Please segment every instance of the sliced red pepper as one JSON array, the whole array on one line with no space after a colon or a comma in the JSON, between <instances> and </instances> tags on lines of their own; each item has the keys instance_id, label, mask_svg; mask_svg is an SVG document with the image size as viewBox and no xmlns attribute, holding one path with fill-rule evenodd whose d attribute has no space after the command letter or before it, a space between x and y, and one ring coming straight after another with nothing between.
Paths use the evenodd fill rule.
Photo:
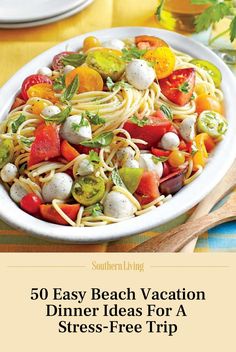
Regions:
<instances>
[{"instance_id":1,"label":"sliced red pepper","mask_svg":"<svg viewBox=\"0 0 236 352\"><path fill-rule=\"evenodd\" d=\"M153 148L152 146L151 151L151 153L156 156L159 157L168 157L170 155L171 151L161 150L163 149Z\"/></svg>"},{"instance_id":2,"label":"sliced red pepper","mask_svg":"<svg viewBox=\"0 0 236 352\"><path fill-rule=\"evenodd\" d=\"M51 204L47 205L42 204L41 206L40 204L40 212L43 219L49 222L50 222L62 225L68 225L68 224L54 208ZM77 217L78 212L80 208L80 204L61 204L60 206L59 204L60 209L73 221L75 221Z\"/></svg>"},{"instance_id":3,"label":"sliced red pepper","mask_svg":"<svg viewBox=\"0 0 236 352\"><path fill-rule=\"evenodd\" d=\"M64 140L63 140L61 144L61 153L64 158L69 162L75 159L79 154L79 153L68 141Z\"/></svg>"},{"instance_id":4,"label":"sliced red pepper","mask_svg":"<svg viewBox=\"0 0 236 352\"><path fill-rule=\"evenodd\" d=\"M58 129L56 125L48 125L44 124L39 125L35 132L35 139L31 147L28 165L29 167L38 163L60 156L60 139Z\"/></svg>"}]
</instances>

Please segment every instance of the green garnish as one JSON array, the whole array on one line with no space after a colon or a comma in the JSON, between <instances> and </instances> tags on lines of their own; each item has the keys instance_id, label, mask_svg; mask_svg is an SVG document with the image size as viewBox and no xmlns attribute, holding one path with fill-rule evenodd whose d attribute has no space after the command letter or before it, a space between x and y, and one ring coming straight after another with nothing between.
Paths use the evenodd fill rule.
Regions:
<instances>
[{"instance_id":1,"label":"green garnish","mask_svg":"<svg viewBox=\"0 0 236 352\"><path fill-rule=\"evenodd\" d=\"M161 105L160 108L160 109L169 120L172 121L173 119L173 114L170 108L165 105Z\"/></svg>"},{"instance_id":2,"label":"green garnish","mask_svg":"<svg viewBox=\"0 0 236 352\"><path fill-rule=\"evenodd\" d=\"M22 143L27 147L31 147L32 143L33 143L35 138L33 137L28 138L21 136L20 141Z\"/></svg>"},{"instance_id":3,"label":"green garnish","mask_svg":"<svg viewBox=\"0 0 236 352\"><path fill-rule=\"evenodd\" d=\"M50 122L54 123L59 124L63 123L70 114L72 108L70 107L72 106L69 106L67 107L62 111L57 114L54 115L50 117L44 116L43 117L46 122Z\"/></svg>"},{"instance_id":4,"label":"green garnish","mask_svg":"<svg viewBox=\"0 0 236 352\"><path fill-rule=\"evenodd\" d=\"M74 95L77 91L79 87L79 79L77 74L75 77L68 87L67 87L62 95L60 100L64 103L72 99Z\"/></svg>"},{"instance_id":5,"label":"green garnish","mask_svg":"<svg viewBox=\"0 0 236 352\"><path fill-rule=\"evenodd\" d=\"M75 123L73 122L71 126L72 130L75 132L79 131L81 127L87 126L85 127L89 126L89 122L87 120L84 116L83 114L81 117L81 119L79 123Z\"/></svg>"},{"instance_id":6,"label":"green garnish","mask_svg":"<svg viewBox=\"0 0 236 352\"><path fill-rule=\"evenodd\" d=\"M65 87L65 75L63 75L58 77L54 80L53 85L53 89L56 91L60 91L64 89Z\"/></svg>"},{"instance_id":7,"label":"green garnish","mask_svg":"<svg viewBox=\"0 0 236 352\"><path fill-rule=\"evenodd\" d=\"M123 80L115 83L109 76L106 81L106 84L109 90L111 91L115 91L117 89L121 89L123 88L124 89L133 87L131 85L124 81Z\"/></svg>"},{"instance_id":8,"label":"green garnish","mask_svg":"<svg viewBox=\"0 0 236 352\"><path fill-rule=\"evenodd\" d=\"M189 92L190 88L190 86L188 82L185 82L181 84L178 88L179 91L186 94Z\"/></svg>"},{"instance_id":9,"label":"green garnish","mask_svg":"<svg viewBox=\"0 0 236 352\"><path fill-rule=\"evenodd\" d=\"M87 111L86 110L85 114L91 124L96 125L101 125L105 124L106 120L104 118L100 117L101 116L97 113L94 113Z\"/></svg>"},{"instance_id":10,"label":"green garnish","mask_svg":"<svg viewBox=\"0 0 236 352\"><path fill-rule=\"evenodd\" d=\"M81 66L85 61L87 56L83 54L75 53L74 54L70 54L65 56L61 59L62 63L66 66L66 65L70 65L76 67Z\"/></svg>"},{"instance_id":11,"label":"green garnish","mask_svg":"<svg viewBox=\"0 0 236 352\"><path fill-rule=\"evenodd\" d=\"M89 152L89 156L88 158L91 163L99 163L100 161L100 159L98 153L92 150Z\"/></svg>"},{"instance_id":12,"label":"green garnish","mask_svg":"<svg viewBox=\"0 0 236 352\"><path fill-rule=\"evenodd\" d=\"M135 46L134 46L130 48L124 48L122 51L123 55L122 58L125 62L129 62L133 60L131 59L139 59L148 51L145 49L143 50L139 49Z\"/></svg>"},{"instance_id":13,"label":"green garnish","mask_svg":"<svg viewBox=\"0 0 236 352\"><path fill-rule=\"evenodd\" d=\"M140 127L142 127L148 124L149 123L149 119L146 117L142 118L144 119L139 120L141 119L138 119L135 115L131 117L130 121L135 124L139 126Z\"/></svg>"},{"instance_id":14,"label":"green garnish","mask_svg":"<svg viewBox=\"0 0 236 352\"><path fill-rule=\"evenodd\" d=\"M96 148L104 147L110 145L114 137L114 134L111 132L106 132L102 133L96 137L89 141L84 141L80 143L81 145L89 147Z\"/></svg>"},{"instance_id":15,"label":"green garnish","mask_svg":"<svg viewBox=\"0 0 236 352\"><path fill-rule=\"evenodd\" d=\"M114 169L112 172L111 177L113 182L116 186L120 186L121 187L126 188L125 185L122 180L117 169Z\"/></svg>"},{"instance_id":16,"label":"green garnish","mask_svg":"<svg viewBox=\"0 0 236 352\"><path fill-rule=\"evenodd\" d=\"M11 125L12 131L14 133L16 133L21 124L26 121L26 117L22 114L20 114L20 116L14 121L13 122Z\"/></svg>"},{"instance_id":17,"label":"green garnish","mask_svg":"<svg viewBox=\"0 0 236 352\"><path fill-rule=\"evenodd\" d=\"M152 158L152 160L156 165L160 162L164 162L168 160L168 157L162 156L158 157L153 155Z\"/></svg>"}]
</instances>

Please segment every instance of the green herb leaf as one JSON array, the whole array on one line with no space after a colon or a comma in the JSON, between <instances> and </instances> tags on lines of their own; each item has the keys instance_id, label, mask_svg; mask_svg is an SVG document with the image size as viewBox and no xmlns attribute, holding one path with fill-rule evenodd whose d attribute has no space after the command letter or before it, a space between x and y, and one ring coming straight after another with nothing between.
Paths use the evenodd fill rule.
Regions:
<instances>
[{"instance_id":1,"label":"green herb leaf","mask_svg":"<svg viewBox=\"0 0 236 352\"><path fill-rule=\"evenodd\" d=\"M62 111L61 112L50 117L44 116L46 117L43 117L46 122L50 122L54 123L59 124L63 123L70 114L71 110L71 106L69 106Z\"/></svg>"},{"instance_id":2,"label":"green herb leaf","mask_svg":"<svg viewBox=\"0 0 236 352\"><path fill-rule=\"evenodd\" d=\"M98 113L94 113L87 111L85 112L86 116L90 122L91 124L96 125L101 125L105 124L106 120L105 119L100 117Z\"/></svg>"},{"instance_id":3,"label":"green herb leaf","mask_svg":"<svg viewBox=\"0 0 236 352\"><path fill-rule=\"evenodd\" d=\"M85 208L83 215L86 216L91 216L95 217L103 215L103 208L102 204L98 203L97 203L93 205Z\"/></svg>"},{"instance_id":4,"label":"green herb leaf","mask_svg":"<svg viewBox=\"0 0 236 352\"><path fill-rule=\"evenodd\" d=\"M71 127L74 132L75 132L79 131L81 127L85 127L89 126L89 122L88 121L84 116L83 114L80 121L80 123L72 123Z\"/></svg>"},{"instance_id":5,"label":"green herb leaf","mask_svg":"<svg viewBox=\"0 0 236 352\"><path fill-rule=\"evenodd\" d=\"M153 155L152 157L152 161L156 164L158 164L160 162L164 162L168 160L168 157L162 156L158 157Z\"/></svg>"},{"instance_id":6,"label":"green herb leaf","mask_svg":"<svg viewBox=\"0 0 236 352\"><path fill-rule=\"evenodd\" d=\"M135 46L134 46L130 48L124 48L122 51L123 55L122 58L125 62L129 62L133 60L131 59L139 59L148 51L145 49L143 50L139 49Z\"/></svg>"},{"instance_id":7,"label":"green herb leaf","mask_svg":"<svg viewBox=\"0 0 236 352\"><path fill-rule=\"evenodd\" d=\"M64 89L65 87L65 75L63 75L58 77L54 80L53 85L53 89L56 91L60 91Z\"/></svg>"},{"instance_id":8,"label":"green herb leaf","mask_svg":"<svg viewBox=\"0 0 236 352\"><path fill-rule=\"evenodd\" d=\"M149 123L149 119L146 117L145 116L142 120L138 119L135 115L132 117L131 117L130 121L135 124L139 126L140 127L142 127L148 124Z\"/></svg>"},{"instance_id":9,"label":"green herb leaf","mask_svg":"<svg viewBox=\"0 0 236 352\"><path fill-rule=\"evenodd\" d=\"M22 175L24 174L24 172L27 168L27 163L26 162L22 164L21 165L19 169L19 174Z\"/></svg>"},{"instance_id":10,"label":"green herb leaf","mask_svg":"<svg viewBox=\"0 0 236 352\"><path fill-rule=\"evenodd\" d=\"M72 82L70 84L66 89L64 93L62 94L61 99L61 100L63 103L72 99L74 95L77 91L79 87L79 82L78 75L76 75Z\"/></svg>"},{"instance_id":11,"label":"green herb leaf","mask_svg":"<svg viewBox=\"0 0 236 352\"><path fill-rule=\"evenodd\" d=\"M230 24L230 39L232 43L236 37L236 15L232 20Z\"/></svg>"},{"instance_id":12,"label":"green herb leaf","mask_svg":"<svg viewBox=\"0 0 236 352\"><path fill-rule=\"evenodd\" d=\"M197 5L201 5L214 4L218 3L218 0L191 0L191 3Z\"/></svg>"},{"instance_id":13,"label":"green herb leaf","mask_svg":"<svg viewBox=\"0 0 236 352\"><path fill-rule=\"evenodd\" d=\"M96 148L104 147L110 145L114 137L114 134L111 132L104 132L93 139L89 141L84 141L80 143L81 145L89 147Z\"/></svg>"},{"instance_id":14,"label":"green herb leaf","mask_svg":"<svg viewBox=\"0 0 236 352\"><path fill-rule=\"evenodd\" d=\"M214 4L206 9L203 13L198 16L197 17L195 22L196 28L196 32L200 32L201 31L206 30L213 24L220 21L222 19L226 16L231 14L231 10L229 5L223 2L218 3Z\"/></svg>"},{"instance_id":15,"label":"green herb leaf","mask_svg":"<svg viewBox=\"0 0 236 352\"><path fill-rule=\"evenodd\" d=\"M20 116L14 121L13 122L11 125L12 131L14 133L16 133L21 124L26 121L26 117L22 114L20 114Z\"/></svg>"},{"instance_id":16,"label":"green herb leaf","mask_svg":"<svg viewBox=\"0 0 236 352\"><path fill-rule=\"evenodd\" d=\"M106 83L107 86L110 91L114 91L119 88L123 88L124 89L128 88L132 88L132 86L126 82L122 80L123 81L116 82L116 83L112 81L113 80L109 77L108 76Z\"/></svg>"},{"instance_id":17,"label":"green herb leaf","mask_svg":"<svg viewBox=\"0 0 236 352\"><path fill-rule=\"evenodd\" d=\"M76 67L80 66L84 63L86 59L86 55L81 54L77 53L73 54L70 54L63 57L62 60L61 60L64 65L70 65Z\"/></svg>"},{"instance_id":18,"label":"green herb leaf","mask_svg":"<svg viewBox=\"0 0 236 352\"><path fill-rule=\"evenodd\" d=\"M161 16L164 5L165 0L161 0L159 5L156 10L155 14L159 22L160 21L161 21L162 16Z\"/></svg>"},{"instance_id":19,"label":"green herb leaf","mask_svg":"<svg viewBox=\"0 0 236 352\"><path fill-rule=\"evenodd\" d=\"M170 108L165 105L161 105L160 108L160 109L169 120L172 121L173 119L173 114Z\"/></svg>"},{"instance_id":20,"label":"green herb leaf","mask_svg":"<svg viewBox=\"0 0 236 352\"><path fill-rule=\"evenodd\" d=\"M179 91L186 94L189 92L190 88L190 86L188 82L185 82L181 84L178 88Z\"/></svg>"},{"instance_id":21,"label":"green herb leaf","mask_svg":"<svg viewBox=\"0 0 236 352\"><path fill-rule=\"evenodd\" d=\"M112 172L111 177L113 182L116 186L120 186L121 187L126 188L125 185L122 180L117 169L114 169Z\"/></svg>"},{"instance_id":22,"label":"green herb leaf","mask_svg":"<svg viewBox=\"0 0 236 352\"><path fill-rule=\"evenodd\" d=\"M97 152L96 152L92 150L89 152L89 161L93 163L94 161L94 163L98 163L100 162L100 158Z\"/></svg>"},{"instance_id":23,"label":"green herb leaf","mask_svg":"<svg viewBox=\"0 0 236 352\"><path fill-rule=\"evenodd\" d=\"M20 139L21 144L22 143L27 147L31 147L32 143L33 143L35 138L33 137L27 138L22 136Z\"/></svg>"}]
</instances>

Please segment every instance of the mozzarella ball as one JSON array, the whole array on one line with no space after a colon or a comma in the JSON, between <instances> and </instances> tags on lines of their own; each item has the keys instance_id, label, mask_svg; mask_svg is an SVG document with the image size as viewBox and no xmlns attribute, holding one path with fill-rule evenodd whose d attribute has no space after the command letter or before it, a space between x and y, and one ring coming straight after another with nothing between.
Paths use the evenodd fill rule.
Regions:
<instances>
[{"instance_id":1,"label":"mozzarella ball","mask_svg":"<svg viewBox=\"0 0 236 352\"><path fill-rule=\"evenodd\" d=\"M3 182L12 182L16 177L18 173L18 169L17 168L14 164L10 163L8 163L2 168L1 173L1 178Z\"/></svg>"},{"instance_id":2,"label":"mozzarella ball","mask_svg":"<svg viewBox=\"0 0 236 352\"><path fill-rule=\"evenodd\" d=\"M123 194L116 191L111 191L106 197L104 203L104 212L105 216L108 216L116 218L124 218L132 216L136 211L137 210L136 208L130 200Z\"/></svg>"},{"instance_id":3,"label":"mozzarella ball","mask_svg":"<svg viewBox=\"0 0 236 352\"><path fill-rule=\"evenodd\" d=\"M112 49L119 50L121 51L125 46L124 42L118 39L114 39L116 38L112 39L111 39L103 43L103 47Z\"/></svg>"},{"instance_id":4,"label":"mozzarella ball","mask_svg":"<svg viewBox=\"0 0 236 352\"><path fill-rule=\"evenodd\" d=\"M38 71L37 73L40 74L45 75L49 77L53 76L52 75L52 70L48 67L41 67Z\"/></svg>"},{"instance_id":5,"label":"mozzarella ball","mask_svg":"<svg viewBox=\"0 0 236 352\"><path fill-rule=\"evenodd\" d=\"M146 61L138 59L136 59L132 61L126 66L126 77L128 82L137 89L140 90L144 90L148 88L152 84L156 77L155 70L151 67L150 67Z\"/></svg>"},{"instance_id":6,"label":"mozzarella ball","mask_svg":"<svg viewBox=\"0 0 236 352\"><path fill-rule=\"evenodd\" d=\"M77 174L81 176L86 176L94 172L94 167L91 162L87 159L85 159L87 158L83 159L80 163L76 173Z\"/></svg>"},{"instance_id":7,"label":"mozzarella ball","mask_svg":"<svg viewBox=\"0 0 236 352\"><path fill-rule=\"evenodd\" d=\"M60 108L58 108L58 107L54 105L51 105L46 107L42 110L41 114L46 117L51 117L61 112Z\"/></svg>"},{"instance_id":8,"label":"mozzarella ball","mask_svg":"<svg viewBox=\"0 0 236 352\"><path fill-rule=\"evenodd\" d=\"M131 159L133 159L135 155L135 151L130 147L123 147L121 148L117 151L116 155L119 161Z\"/></svg>"},{"instance_id":9,"label":"mozzarella ball","mask_svg":"<svg viewBox=\"0 0 236 352\"><path fill-rule=\"evenodd\" d=\"M63 200L67 200L70 196L73 183L72 179L68 174L64 173L56 173L50 181L43 186L42 191L43 198L46 203L51 203L54 199Z\"/></svg>"},{"instance_id":10,"label":"mozzarella ball","mask_svg":"<svg viewBox=\"0 0 236 352\"><path fill-rule=\"evenodd\" d=\"M178 135L172 132L168 132L164 134L161 140L161 145L163 149L168 150L172 150L178 147L180 143L180 141Z\"/></svg>"},{"instance_id":11,"label":"mozzarella ball","mask_svg":"<svg viewBox=\"0 0 236 352\"><path fill-rule=\"evenodd\" d=\"M161 178L163 173L163 166L162 162L157 162L155 161L155 157L151 154L149 153L145 153L147 154L141 154L139 161L139 163L140 167L148 171L150 171L155 172L158 177Z\"/></svg>"},{"instance_id":12,"label":"mozzarella ball","mask_svg":"<svg viewBox=\"0 0 236 352\"><path fill-rule=\"evenodd\" d=\"M20 202L25 195L27 195L28 192L19 184L17 183L15 183L11 186L10 191L10 195L13 200L17 203L21 203Z\"/></svg>"},{"instance_id":13,"label":"mozzarella ball","mask_svg":"<svg viewBox=\"0 0 236 352\"><path fill-rule=\"evenodd\" d=\"M195 129L196 117L192 116L185 118L181 123L179 127L179 131L184 140L188 142L192 141L195 137Z\"/></svg>"},{"instance_id":14,"label":"mozzarella ball","mask_svg":"<svg viewBox=\"0 0 236 352\"><path fill-rule=\"evenodd\" d=\"M133 159L127 159L123 165L124 167L131 168L139 168L139 162L137 160Z\"/></svg>"},{"instance_id":15,"label":"mozzarella ball","mask_svg":"<svg viewBox=\"0 0 236 352\"><path fill-rule=\"evenodd\" d=\"M79 144L83 141L92 139L92 132L91 127L87 119L84 118L85 125L84 125L80 127L81 119L82 119L82 115L72 115L74 116L69 116L61 127L60 130L60 134L62 138L68 141L73 144Z\"/></svg>"},{"instance_id":16,"label":"mozzarella ball","mask_svg":"<svg viewBox=\"0 0 236 352\"><path fill-rule=\"evenodd\" d=\"M75 69L75 67L71 65L66 65L63 70L64 74L66 74Z\"/></svg>"}]
</instances>

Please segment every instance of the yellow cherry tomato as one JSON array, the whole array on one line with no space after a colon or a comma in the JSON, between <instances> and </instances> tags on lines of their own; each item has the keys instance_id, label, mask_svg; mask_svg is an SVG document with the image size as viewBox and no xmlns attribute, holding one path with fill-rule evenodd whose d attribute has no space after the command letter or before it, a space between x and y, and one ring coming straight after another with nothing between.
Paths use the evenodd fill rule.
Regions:
<instances>
[{"instance_id":1,"label":"yellow cherry tomato","mask_svg":"<svg viewBox=\"0 0 236 352\"><path fill-rule=\"evenodd\" d=\"M45 83L39 83L41 84L37 84L30 87L27 92L29 98L34 97L38 97L44 99L49 100L54 103L57 102L58 102L58 98L55 96L55 92L53 91L53 87L51 84Z\"/></svg>"},{"instance_id":2,"label":"yellow cherry tomato","mask_svg":"<svg viewBox=\"0 0 236 352\"><path fill-rule=\"evenodd\" d=\"M173 167L178 167L180 166L185 162L185 158L184 153L178 150L175 150L171 152L168 159L169 164Z\"/></svg>"},{"instance_id":3,"label":"yellow cherry tomato","mask_svg":"<svg viewBox=\"0 0 236 352\"><path fill-rule=\"evenodd\" d=\"M85 39L83 43L83 51L85 52L92 48L96 47L100 47L101 45L101 43L98 38L97 38L93 36L90 36L86 38Z\"/></svg>"},{"instance_id":4,"label":"yellow cherry tomato","mask_svg":"<svg viewBox=\"0 0 236 352\"><path fill-rule=\"evenodd\" d=\"M193 170L196 171L198 170L198 166L200 166L204 167L206 163L206 157L205 159L204 155L202 151L198 151L194 154L193 159Z\"/></svg>"},{"instance_id":5,"label":"yellow cherry tomato","mask_svg":"<svg viewBox=\"0 0 236 352\"><path fill-rule=\"evenodd\" d=\"M205 133L201 133L196 136L194 140L197 148L199 150L194 154L193 159L193 170L197 172L198 166L200 166L204 167L206 163L208 156L207 147L206 149L206 144L208 145L210 140L208 135Z\"/></svg>"},{"instance_id":6,"label":"yellow cherry tomato","mask_svg":"<svg viewBox=\"0 0 236 352\"><path fill-rule=\"evenodd\" d=\"M36 101L32 103L31 110L33 114L40 115L43 109L49 105L44 101L40 100L36 100Z\"/></svg>"},{"instance_id":7,"label":"yellow cherry tomato","mask_svg":"<svg viewBox=\"0 0 236 352\"><path fill-rule=\"evenodd\" d=\"M212 111L218 112L218 113L222 114L222 109L223 111L222 105L217 99L207 94L202 94L198 96L195 102L196 102L196 111L199 115L202 112L207 110Z\"/></svg>"},{"instance_id":8,"label":"yellow cherry tomato","mask_svg":"<svg viewBox=\"0 0 236 352\"><path fill-rule=\"evenodd\" d=\"M103 89L103 80L101 76L98 72L91 68L86 66L82 66L78 67L66 74L65 82L67 87L72 82L76 75L78 76L79 82L79 87L78 91L79 93L92 91L102 91Z\"/></svg>"},{"instance_id":9,"label":"yellow cherry tomato","mask_svg":"<svg viewBox=\"0 0 236 352\"><path fill-rule=\"evenodd\" d=\"M168 76L174 71L176 59L174 54L172 50L168 47L159 47L159 48L148 50L143 57L143 58L149 62L153 63L156 73L158 79L160 79L164 78Z\"/></svg>"},{"instance_id":10,"label":"yellow cherry tomato","mask_svg":"<svg viewBox=\"0 0 236 352\"><path fill-rule=\"evenodd\" d=\"M206 84L198 83L196 84L195 85L194 92L195 90L195 92L198 96L203 94L207 94L208 92L208 90Z\"/></svg>"}]
</instances>

